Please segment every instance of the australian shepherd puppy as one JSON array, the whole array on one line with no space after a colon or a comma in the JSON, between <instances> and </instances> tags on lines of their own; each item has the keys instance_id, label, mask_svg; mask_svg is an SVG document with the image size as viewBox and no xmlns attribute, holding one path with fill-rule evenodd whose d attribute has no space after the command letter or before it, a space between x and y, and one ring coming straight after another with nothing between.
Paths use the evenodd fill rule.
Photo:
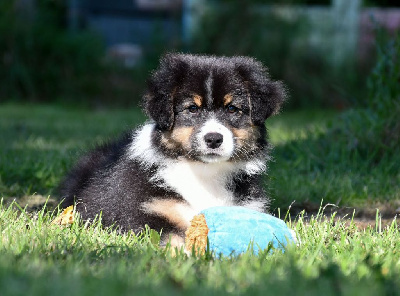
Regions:
<instances>
[{"instance_id":1,"label":"australian shepherd puppy","mask_svg":"<svg viewBox=\"0 0 400 296\"><path fill-rule=\"evenodd\" d=\"M102 223L106 226L115 225L123 231L130 230L140 232L146 224L153 229L162 230L164 242L170 238L175 246L183 244L184 233L194 215L209 207L238 205L261 211L267 211L268 200L261 183L262 175L266 169L269 149L264 121L270 116L277 113L287 94L281 82L273 81L269 78L266 68L256 60L246 57L222 57L181 54L168 54L161 60L159 68L153 73L148 82L148 90L144 97L144 110L150 119L148 123L124 136L118 141L101 146L79 160L62 184L61 195L66 206L76 203L76 208L84 220L92 220L101 213Z\"/></svg>"}]
</instances>

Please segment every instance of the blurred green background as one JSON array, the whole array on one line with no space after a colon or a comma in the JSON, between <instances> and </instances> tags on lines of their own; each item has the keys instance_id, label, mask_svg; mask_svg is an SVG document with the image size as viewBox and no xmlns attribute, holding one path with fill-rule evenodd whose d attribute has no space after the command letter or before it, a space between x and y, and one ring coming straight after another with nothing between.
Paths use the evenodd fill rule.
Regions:
<instances>
[{"instance_id":1,"label":"blurred green background","mask_svg":"<svg viewBox=\"0 0 400 296\"><path fill-rule=\"evenodd\" d=\"M285 108L306 108L323 107L343 109L363 100L366 95L366 79L376 56L373 45L374 34L373 27L379 24L393 30L391 22L399 22L398 13L388 16L386 10L375 6L399 7L398 1L290 0L281 1L255 0L244 1L222 0L162 0L158 1L140 0L95 1L86 0L4 0L0 4L0 100L70 103L86 106L137 106L144 89L146 77L157 64L161 54L171 51L225 55L249 55L255 57L268 66L273 77L285 81L291 91L291 99Z\"/></svg>"}]
</instances>

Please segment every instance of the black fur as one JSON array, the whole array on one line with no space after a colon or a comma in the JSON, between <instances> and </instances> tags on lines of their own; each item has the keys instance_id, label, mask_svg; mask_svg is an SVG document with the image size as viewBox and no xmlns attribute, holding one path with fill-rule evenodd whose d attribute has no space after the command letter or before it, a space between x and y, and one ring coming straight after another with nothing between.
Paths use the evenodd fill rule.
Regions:
<instances>
[{"instance_id":1,"label":"black fur","mask_svg":"<svg viewBox=\"0 0 400 296\"><path fill-rule=\"evenodd\" d=\"M198 128L212 116L216 118L231 130L238 134L235 144L237 150L227 162L237 164L255 159L266 159L268 155L268 146L264 121L270 116L277 113L286 96L285 90L281 82L271 81L265 68L255 59L244 57L220 57L174 54L168 54L161 61L159 68L153 73L148 82L148 90L144 98L143 106L146 113L155 124L151 137L151 146L162 159L184 160L201 163L202 156L196 146ZM115 225L124 231L132 229L136 232L142 230L145 224L157 230L163 229L164 233L173 232L182 234L185 229L175 224L164 215L151 213L145 210L144 203L154 200L170 200L187 205L186 199L160 180L154 183L154 177L165 164L155 162L146 166L141 159L132 158L129 151L134 137L134 133L123 136L119 141L102 146L80 159L62 183L60 192L66 207L76 202L78 211L85 220L92 220L101 212L103 225ZM240 170L232 174L225 186L234 198L234 204L245 204L250 200L266 200L260 173L252 174ZM201 101L198 113L191 112L195 93ZM181 127L193 132L185 136L173 134ZM229 104L224 104L224 97L228 94L235 105L228 110Z\"/></svg>"},{"instance_id":2,"label":"black fur","mask_svg":"<svg viewBox=\"0 0 400 296\"><path fill-rule=\"evenodd\" d=\"M145 98L144 105L146 113L149 117L155 120L161 130L171 129L174 118L174 109L165 107L172 106L174 89L178 86L185 84L187 88L201 95L201 88L198 81L204 81L211 70L215 74L220 82L220 86L224 87L228 86L238 92L247 92L251 99L252 104L251 109L251 114L254 125L263 125L265 120L272 115L278 112L287 95L286 89L281 81L272 81L269 76L267 69L258 61L249 57L222 57L167 54L161 61L159 69L153 73L148 82L148 92ZM224 91L220 89L216 89L216 93Z\"/></svg>"}]
</instances>

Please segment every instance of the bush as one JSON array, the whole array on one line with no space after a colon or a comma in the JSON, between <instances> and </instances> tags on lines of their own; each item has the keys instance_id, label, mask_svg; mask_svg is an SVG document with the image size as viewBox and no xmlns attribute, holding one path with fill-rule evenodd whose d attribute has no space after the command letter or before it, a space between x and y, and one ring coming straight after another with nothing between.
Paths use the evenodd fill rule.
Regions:
<instances>
[{"instance_id":1,"label":"bush","mask_svg":"<svg viewBox=\"0 0 400 296\"><path fill-rule=\"evenodd\" d=\"M399 82L400 76L400 35L396 39L389 41L380 40L377 44L377 62L368 80L368 90L369 96L356 108L348 110L341 114L332 121L325 131L310 133L306 139L299 139L275 148L276 163L271 164L273 196L279 197L279 201L288 205L294 200L307 200L319 204L322 198L325 202L338 204L342 202L348 205L358 206L378 202L399 200L400 196L400 86Z\"/></svg>"},{"instance_id":2,"label":"bush","mask_svg":"<svg viewBox=\"0 0 400 296\"><path fill-rule=\"evenodd\" d=\"M222 1L222 5L216 6L209 2L207 11L201 19L191 47L193 52L221 55L249 55L258 59L268 66L274 78L284 80L288 86L292 95L289 106L293 107L327 107L344 108L353 100L352 96L364 96L364 75L358 71L358 66L353 59L335 67L331 66L326 57L321 52L303 44L311 29L306 17L286 18L272 9L262 1L253 0L251 1ZM283 3L289 3L294 2L287 0Z\"/></svg>"},{"instance_id":3,"label":"bush","mask_svg":"<svg viewBox=\"0 0 400 296\"><path fill-rule=\"evenodd\" d=\"M351 109L341 114L331 125L326 134L316 139L314 155L318 155L322 164L330 157L336 162L346 163L357 162L362 163L364 168L372 168L383 162L392 163L393 172L397 173L400 169L400 82L400 34L393 39L388 40L381 35L377 42L377 61L368 79L368 97L356 108Z\"/></svg>"},{"instance_id":4,"label":"bush","mask_svg":"<svg viewBox=\"0 0 400 296\"><path fill-rule=\"evenodd\" d=\"M337 128L332 130L332 133L340 130L350 138L351 138L353 143L350 147L350 150L359 154L364 158L376 163L380 161L384 156L388 157L399 156L400 152L400 61L400 33L396 37L388 41L382 33L378 35L377 46L377 61L368 80L368 92L369 94L364 102L362 102L361 109L351 111L346 113L341 117L343 121Z\"/></svg>"},{"instance_id":5,"label":"bush","mask_svg":"<svg viewBox=\"0 0 400 296\"><path fill-rule=\"evenodd\" d=\"M77 96L86 95L95 95L99 90L97 81L102 71L103 47L99 38L91 33L85 31L74 34L69 33L63 26L62 17L65 13L64 1L50 1L42 0L36 1L36 9L32 12L29 8L19 7L17 0L8 0L0 2L0 57L0 78L2 82L0 86L0 96L4 98L25 99L32 101L52 101L61 95L66 94L78 100Z\"/></svg>"},{"instance_id":6,"label":"bush","mask_svg":"<svg viewBox=\"0 0 400 296\"><path fill-rule=\"evenodd\" d=\"M66 1L60 0L33 0L36 5L34 10L18 5L21 0L1 0L0 5L0 100L12 100L38 102L58 102L77 105L101 107L106 106L137 106L145 87L145 80L151 70L158 65L159 57L166 48L179 47L179 40L167 40L160 32L160 21L157 17L154 21L154 28L149 43L145 45L143 61L137 66L131 69L123 66L119 63L106 58L105 47L102 41L102 37L86 29L80 28L77 32L72 32L67 29L66 19L67 13Z\"/></svg>"}]
</instances>

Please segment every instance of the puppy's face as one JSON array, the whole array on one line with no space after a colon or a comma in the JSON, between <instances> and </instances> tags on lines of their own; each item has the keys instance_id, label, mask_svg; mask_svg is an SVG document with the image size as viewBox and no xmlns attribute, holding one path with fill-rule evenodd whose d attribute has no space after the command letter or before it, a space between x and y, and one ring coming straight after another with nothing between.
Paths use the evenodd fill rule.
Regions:
<instances>
[{"instance_id":1,"label":"puppy's face","mask_svg":"<svg viewBox=\"0 0 400 296\"><path fill-rule=\"evenodd\" d=\"M145 107L148 114L157 124L157 136L154 140L164 153L173 158L183 158L205 162L233 161L248 160L264 149L266 144L264 123L265 119L277 111L285 96L284 89L280 83L270 81L263 66L251 58L226 58L186 55L168 55L162 61L160 67L153 75L149 83L149 91L145 98Z\"/></svg>"}]
</instances>

